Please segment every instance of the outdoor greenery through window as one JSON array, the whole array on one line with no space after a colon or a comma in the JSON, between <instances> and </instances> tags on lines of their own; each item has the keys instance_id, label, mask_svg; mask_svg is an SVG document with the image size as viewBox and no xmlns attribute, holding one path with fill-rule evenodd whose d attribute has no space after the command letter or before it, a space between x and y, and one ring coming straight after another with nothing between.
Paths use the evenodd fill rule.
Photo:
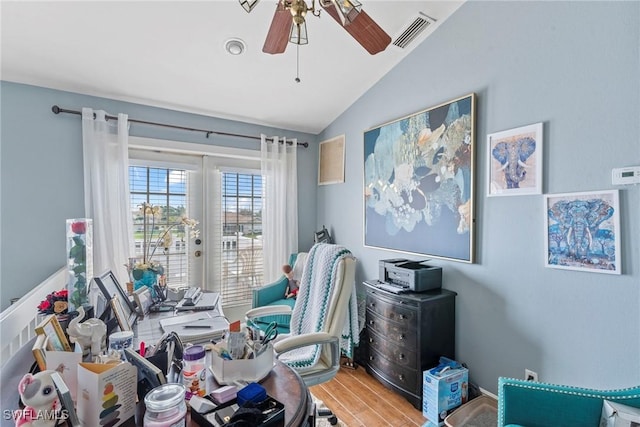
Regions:
<instances>
[{"instance_id":1,"label":"outdoor greenery through window","mask_svg":"<svg viewBox=\"0 0 640 427\"><path fill-rule=\"evenodd\" d=\"M263 281L262 248L262 178L260 174L223 172L221 183L221 212L223 268L221 290L224 304L233 305L250 303L253 289L262 285Z\"/></svg>"},{"instance_id":2,"label":"outdoor greenery through window","mask_svg":"<svg viewBox=\"0 0 640 427\"><path fill-rule=\"evenodd\" d=\"M150 261L158 263L164 267L164 278L168 286L177 287L188 285L188 267L187 251L189 240L189 230L181 221L182 217L187 215L187 174L186 170L130 166L129 170L130 202L133 219L135 250L136 257L142 260L145 243ZM155 217L153 223L147 227L146 234L143 223L144 217L140 207L144 202L160 208L160 214ZM167 248L163 247L163 242L157 239L166 231L170 229L172 243Z\"/></svg>"}]
</instances>

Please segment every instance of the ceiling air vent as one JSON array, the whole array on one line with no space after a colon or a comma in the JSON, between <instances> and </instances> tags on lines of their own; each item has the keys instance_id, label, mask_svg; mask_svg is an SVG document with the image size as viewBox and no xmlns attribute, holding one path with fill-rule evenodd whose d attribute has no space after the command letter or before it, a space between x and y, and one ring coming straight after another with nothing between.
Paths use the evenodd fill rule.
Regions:
<instances>
[{"instance_id":1,"label":"ceiling air vent","mask_svg":"<svg viewBox=\"0 0 640 427\"><path fill-rule=\"evenodd\" d=\"M436 22L436 18L432 18L421 12L418 12L418 15L400 35L396 37L392 44L397 47L404 49L414 40L430 25Z\"/></svg>"}]
</instances>

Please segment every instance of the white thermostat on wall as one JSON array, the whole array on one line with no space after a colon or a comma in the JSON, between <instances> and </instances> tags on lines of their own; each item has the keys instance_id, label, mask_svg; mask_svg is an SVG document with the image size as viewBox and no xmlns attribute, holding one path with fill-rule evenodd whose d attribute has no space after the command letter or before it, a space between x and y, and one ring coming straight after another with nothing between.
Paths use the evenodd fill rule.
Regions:
<instances>
[{"instance_id":1,"label":"white thermostat on wall","mask_svg":"<svg viewBox=\"0 0 640 427\"><path fill-rule=\"evenodd\" d=\"M640 183L640 166L632 166L634 167L614 168L612 171L612 185L623 185L636 184Z\"/></svg>"}]
</instances>

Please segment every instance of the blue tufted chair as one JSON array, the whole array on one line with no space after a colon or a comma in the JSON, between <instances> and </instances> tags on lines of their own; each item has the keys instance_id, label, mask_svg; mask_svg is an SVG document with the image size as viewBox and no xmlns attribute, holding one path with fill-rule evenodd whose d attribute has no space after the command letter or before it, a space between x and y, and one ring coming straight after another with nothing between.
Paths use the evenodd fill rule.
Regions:
<instances>
[{"instance_id":1,"label":"blue tufted chair","mask_svg":"<svg viewBox=\"0 0 640 427\"><path fill-rule=\"evenodd\" d=\"M285 293L288 283L288 279L283 275L278 280L253 291L252 308L287 305L293 309L296 299L294 298L285 298ZM254 319L254 321L261 329L265 329L270 322L277 322L279 333L289 333L290 314L273 314ZM295 271L299 270L299 274L298 279L300 279L307 253L302 252L297 254L291 254L289 260L289 265L293 266Z\"/></svg>"},{"instance_id":2,"label":"blue tufted chair","mask_svg":"<svg viewBox=\"0 0 640 427\"><path fill-rule=\"evenodd\" d=\"M631 407L640 407L640 386L631 388L612 390L598 390L562 385L551 384L500 377L498 384L498 427L555 427L598 427L604 400L614 401Z\"/></svg>"}]
</instances>

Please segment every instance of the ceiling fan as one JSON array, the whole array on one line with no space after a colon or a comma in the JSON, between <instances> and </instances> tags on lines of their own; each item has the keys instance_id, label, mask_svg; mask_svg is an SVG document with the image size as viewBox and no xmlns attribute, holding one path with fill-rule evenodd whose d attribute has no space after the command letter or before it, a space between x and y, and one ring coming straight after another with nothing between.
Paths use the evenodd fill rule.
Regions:
<instances>
[{"instance_id":1,"label":"ceiling fan","mask_svg":"<svg viewBox=\"0 0 640 427\"><path fill-rule=\"evenodd\" d=\"M316 17L320 16L321 9L316 7L316 0L311 0L311 7L307 6L306 0L279 0L262 50L266 53L273 54L279 54L284 52L289 41L300 46L308 43L305 17L309 11ZM391 43L391 37L363 10L360 2L356 0L318 0L318 5L331 16L361 45L372 55L376 54L384 50ZM251 12L259 0L238 0L246 12Z\"/></svg>"}]
</instances>

